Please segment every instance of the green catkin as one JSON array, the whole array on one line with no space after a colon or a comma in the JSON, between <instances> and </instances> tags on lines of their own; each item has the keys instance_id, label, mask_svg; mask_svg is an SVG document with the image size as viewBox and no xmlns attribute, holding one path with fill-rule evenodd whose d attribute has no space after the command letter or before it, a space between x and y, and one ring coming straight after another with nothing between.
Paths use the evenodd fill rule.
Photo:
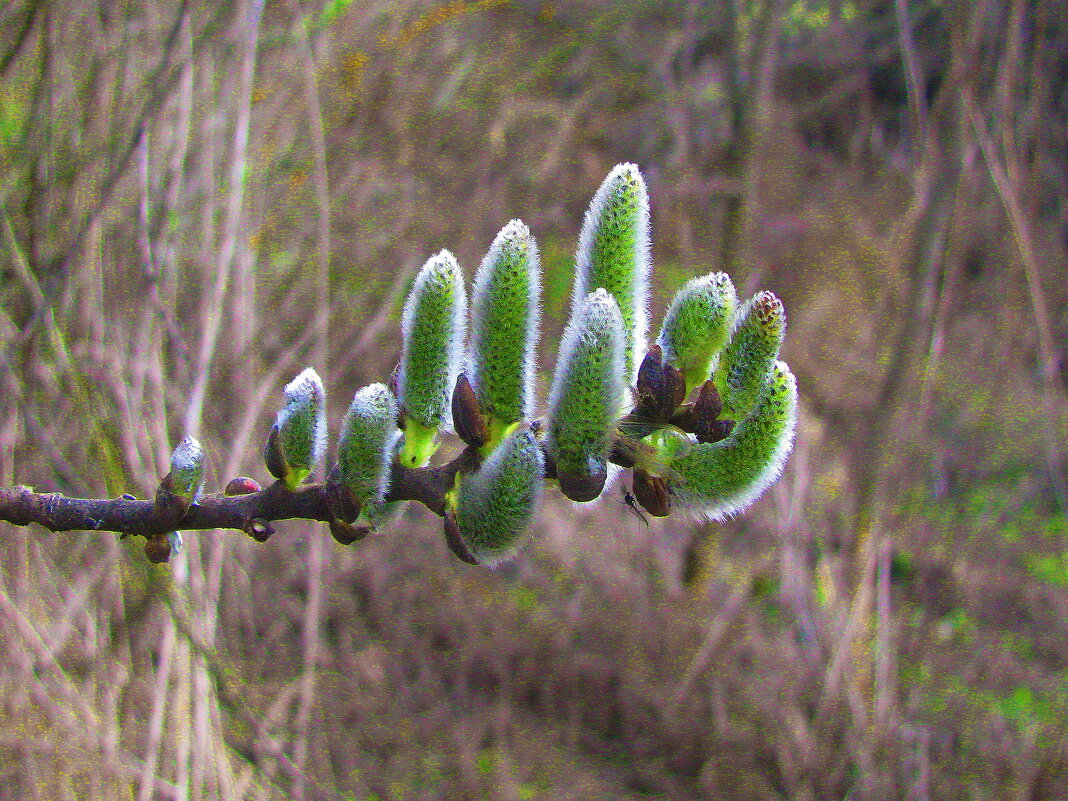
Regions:
<instances>
[{"instance_id":1,"label":"green catkin","mask_svg":"<svg viewBox=\"0 0 1068 801\"><path fill-rule=\"evenodd\" d=\"M595 195L585 215L575 259L576 272L572 298L572 317L590 292L603 287L616 299L626 336L626 382L632 384L636 381L637 370L646 348L648 279L650 268L649 202L645 183L637 166L628 163L617 165L606 178Z\"/></svg>"},{"instance_id":2,"label":"green catkin","mask_svg":"<svg viewBox=\"0 0 1068 801\"><path fill-rule=\"evenodd\" d=\"M516 428L488 457L477 472L460 478L455 495L456 523L466 548L479 564L494 565L512 557L525 542L530 520L539 505L543 486L544 456L530 429Z\"/></svg>"},{"instance_id":3,"label":"green catkin","mask_svg":"<svg viewBox=\"0 0 1068 801\"><path fill-rule=\"evenodd\" d=\"M462 273L453 255L445 249L426 262L417 276L404 308L402 319L403 344L398 379L399 400L404 411L406 436L402 460L409 467L423 466L435 452L437 429L448 424L452 391L462 363L466 300L466 292Z\"/></svg>"},{"instance_id":4,"label":"green catkin","mask_svg":"<svg viewBox=\"0 0 1068 801\"><path fill-rule=\"evenodd\" d=\"M662 347L664 361L673 365L683 373L686 384L686 394L706 381L709 377L713 360L719 353L728 337L737 306L737 295L733 285L726 273L717 272L687 281L674 297L666 312L657 343Z\"/></svg>"},{"instance_id":5,"label":"green catkin","mask_svg":"<svg viewBox=\"0 0 1068 801\"><path fill-rule=\"evenodd\" d=\"M605 289L597 289L588 296L570 321L563 337L548 405L546 447L556 466L558 476L567 475L577 479L586 479L604 472L614 433L626 399L623 322L614 298ZM561 489L574 500L591 500L597 496L574 498L561 481Z\"/></svg>"},{"instance_id":6,"label":"green catkin","mask_svg":"<svg viewBox=\"0 0 1068 801\"><path fill-rule=\"evenodd\" d=\"M471 303L472 313L468 376L482 412L488 419L491 436L489 448L499 441L503 428L532 416L536 348L539 322L540 269L537 248L528 228L520 220L511 220L497 235L475 274Z\"/></svg>"},{"instance_id":7,"label":"green catkin","mask_svg":"<svg viewBox=\"0 0 1068 801\"><path fill-rule=\"evenodd\" d=\"M400 433L396 426L397 404L388 388L380 383L375 383L359 390L355 395L343 420L338 446L338 465L342 482L350 491L354 500L362 507L367 504L380 501L388 490L392 460Z\"/></svg>"},{"instance_id":8,"label":"green catkin","mask_svg":"<svg viewBox=\"0 0 1068 801\"><path fill-rule=\"evenodd\" d=\"M723 404L722 417L730 419L740 420L751 410L760 397L765 383L776 360L785 335L785 313L781 301L770 291L762 291L745 303L739 311L729 339L720 356L714 370L713 379Z\"/></svg>"},{"instance_id":9,"label":"green catkin","mask_svg":"<svg viewBox=\"0 0 1068 801\"><path fill-rule=\"evenodd\" d=\"M784 361L775 363L761 394L750 415L741 420L726 439L715 443L697 444L678 436L664 438L664 459L666 466L675 474L669 482L672 493L678 501L699 511L711 520L721 520L743 511L780 475L792 446L797 416L797 392L795 379Z\"/></svg>"},{"instance_id":10,"label":"green catkin","mask_svg":"<svg viewBox=\"0 0 1068 801\"><path fill-rule=\"evenodd\" d=\"M381 500L389 490L388 481L379 499L367 501L362 507L356 521L356 525L366 525L373 529L387 525L395 521L400 515L408 501L387 501ZM390 465L397 459L403 445L403 432L398 432L398 437L392 441L389 452L383 455Z\"/></svg>"},{"instance_id":11,"label":"green catkin","mask_svg":"<svg viewBox=\"0 0 1068 801\"><path fill-rule=\"evenodd\" d=\"M395 521L399 517L408 501L391 501L389 502L373 502L368 504L362 509L359 517L356 522L369 525L373 528L384 526Z\"/></svg>"},{"instance_id":12,"label":"green catkin","mask_svg":"<svg viewBox=\"0 0 1068 801\"><path fill-rule=\"evenodd\" d=\"M316 467L324 456L327 434L325 392L321 378L313 368L306 368L283 389L287 403L278 413L268 448L275 452L267 457L268 465L275 477L281 479L290 490L295 489Z\"/></svg>"}]
</instances>

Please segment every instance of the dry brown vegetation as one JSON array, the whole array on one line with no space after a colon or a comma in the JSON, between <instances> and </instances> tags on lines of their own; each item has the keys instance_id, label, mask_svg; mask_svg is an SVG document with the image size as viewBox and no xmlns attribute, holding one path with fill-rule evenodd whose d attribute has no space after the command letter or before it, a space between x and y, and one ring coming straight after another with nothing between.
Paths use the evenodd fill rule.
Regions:
<instances>
[{"instance_id":1,"label":"dry brown vegetation","mask_svg":"<svg viewBox=\"0 0 1068 801\"><path fill-rule=\"evenodd\" d=\"M241 473L266 478L259 454L284 382L309 363L325 377L334 427L357 387L389 376L399 349L398 311L414 269L443 246L471 273L498 228L521 216L539 239L546 277L541 365L551 365L571 282L570 256L586 202L612 164L633 159L648 175L654 216L654 320L685 277L725 267L742 290L774 289L791 315L785 355L799 377L803 423L785 476L748 515L718 527L676 517L643 525L615 494L583 509L553 499L539 516L533 546L500 570L472 569L449 556L436 517L415 506L395 525L346 550L319 525L287 525L264 546L231 532L189 536L183 556L164 569L147 565L138 545L100 534L53 535L0 523L0 799L130 798L459 799L1068 799L1068 531L1065 494L1068 195L1068 12L1055 0L903 0L626 3L580 0L221 3L15 0L0 7L0 483L88 497L152 493L180 436L195 433L209 449L212 488Z\"/></svg>"}]
</instances>

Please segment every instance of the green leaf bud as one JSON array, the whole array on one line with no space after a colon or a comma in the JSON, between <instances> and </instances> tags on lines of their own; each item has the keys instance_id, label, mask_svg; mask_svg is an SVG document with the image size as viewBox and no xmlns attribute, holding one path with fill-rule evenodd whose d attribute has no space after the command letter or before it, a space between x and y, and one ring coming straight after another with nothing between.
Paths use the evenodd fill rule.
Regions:
<instances>
[{"instance_id":1,"label":"green leaf bud","mask_svg":"<svg viewBox=\"0 0 1068 801\"><path fill-rule=\"evenodd\" d=\"M402 459L409 468L425 465L435 451L437 429L448 423L451 397L462 360L466 302L466 292L462 273L453 255L445 249L427 261L417 276L404 308L402 320L403 345L397 380L399 398L405 417L405 444Z\"/></svg>"},{"instance_id":2,"label":"green leaf bud","mask_svg":"<svg viewBox=\"0 0 1068 801\"><path fill-rule=\"evenodd\" d=\"M739 419L748 413L757 402L779 353L785 334L785 313L781 301L770 291L762 291L745 303L739 311L729 339L721 354L714 370L713 379L723 404L723 415L728 418Z\"/></svg>"},{"instance_id":3,"label":"green leaf bud","mask_svg":"<svg viewBox=\"0 0 1068 801\"><path fill-rule=\"evenodd\" d=\"M338 465L342 483L349 489L353 500L361 506L380 500L388 490L392 462L400 432L396 427L397 405L388 388L383 383L374 383L357 391L343 420L338 446Z\"/></svg>"},{"instance_id":4,"label":"green leaf bud","mask_svg":"<svg viewBox=\"0 0 1068 801\"><path fill-rule=\"evenodd\" d=\"M170 461L170 492L182 501L186 508L197 500L202 491L204 482L204 469L203 450L198 440L190 436L185 436L173 450Z\"/></svg>"},{"instance_id":5,"label":"green leaf bud","mask_svg":"<svg viewBox=\"0 0 1068 801\"><path fill-rule=\"evenodd\" d=\"M730 278L722 271L687 281L674 297L666 312L657 342L662 346L665 361L681 370L685 378L686 394L709 378L713 358L719 353L727 339L737 306L737 295Z\"/></svg>"},{"instance_id":6,"label":"green leaf bud","mask_svg":"<svg viewBox=\"0 0 1068 801\"><path fill-rule=\"evenodd\" d=\"M780 361L775 363L764 389L751 413L737 424L726 438L720 442L697 444L680 434L664 438L665 448L663 456L667 465L676 475L669 483L673 496L683 504L696 508L712 520L721 520L745 510L780 475L792 446L797 415L797 393L795 380L786 364Z\"/></svg>"},{"instance_id":7,"label":"green leaf bud","mask_svg":"<svg viewBox=\"0 0 1068 801\"><path fill-rule=\"evenodd\" d=\"M590 292L603 287L615 298L622 318L626 339L625 351L626 383L634 384L639 362L646 350L648 277L650 269L649 242L649 203L645 184L637 165L628 163L618 165L610 172L596 193L586 213L576 254L576 273L572 299L572 318Z\"/></svg>"},{"instance_id":8,"label":"green leaf bud","mask_svg":"<svg viewBox=\"0 0 1068 801\"><path fill-rule=\"evenodd\" d=\"M562 490L567 497L581 502L593 500L600 495L606 476L606 462L626 398L625 369L625 336L622 319L615 299L605 289L597 289L588 296L569 322L562 341L548 404L546 446Z\"/></svg>"},{"instance_id":9,"label":"green leaf bud","mask_svg":"<svg viewBox=\"0 0 1068 801\"><path fill-rule=\"evenodd\" d=\"M472 317L468 375L482 411L489 419L492 446L505 427L532 416L536 349L539 321L540 268L537 247L526 225L513 219L497 235L476 272L472 295Z\"/></svg>"},{"instance_id":10,"label":"green leaf bud","mask_svg":"<svg viewBox=\"0 0 1068 801\"><path fill-rule=\"evenodd\" d=\"M283 389L287 402L279 412L265 448L265 459L269 471L293 491L313 471L324 455L327 434L325 392L321 378L313 368L306 368Z\"/></svg>"},{"instance_id":11,"label":"green leaf bud","mask_svg":"<svg viewBox=\"0 0 1068 801\"><path fill-rule=\"evenodd\" d=\"M513 556L525 542L529 522L538 507L544 482L544 456L532 432L526 428L517 428L491 453L476 473L459 477L455 497L454 517L456 528L452 535L458 534L464 547L461 551L481 565L495 565Z\"/></svg>"}]
</instances>

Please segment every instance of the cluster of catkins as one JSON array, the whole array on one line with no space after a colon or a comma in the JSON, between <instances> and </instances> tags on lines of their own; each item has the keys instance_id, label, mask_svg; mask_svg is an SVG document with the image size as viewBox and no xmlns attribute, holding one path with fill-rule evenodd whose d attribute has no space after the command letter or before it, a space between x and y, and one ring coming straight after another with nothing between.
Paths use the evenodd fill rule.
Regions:
<instances>
[{"instance_id":1,"label":"cluster of catkins","mask_svg":"<svg viewBox=\"0 0 1068 801\"><path fill-rule=\"evenodd\" d=\"M718 520L743 510L778 477L792 443L796 413L796 383L786 364L777 360L786 327L782 302L766 291L740 304L728 275L718 272L688 281L672 300L655 343L648 345L649 211L645 182L635 164L621 164L610 172L587 210L576 254L570 318L563 337L543 419L535 420L536 345L539 332L540 267L536 243L526 225L514 219L498 233L476 273L469 305L463 274L453 255L444 250L429 259L418 274L404 308L402 357L390 385L374 383L357 392L342 423L334 481L345 489L351 525L370 528L392 517L402 501L388 501L392 472L426 467L441 445L441 432L453 430L478 457L466 460L444 498L446 539L458 557L475 564L495 564L513 555L522 544L547 482L576 503L597 500L611 475L628 469L635 498L652 515L665 516L677 505ZM326 442L325 393L319 376L308 368L285 388L287 403L278 415L265 451L269 472L294 490L322 461Z\"/></svg>"}]
</instances>

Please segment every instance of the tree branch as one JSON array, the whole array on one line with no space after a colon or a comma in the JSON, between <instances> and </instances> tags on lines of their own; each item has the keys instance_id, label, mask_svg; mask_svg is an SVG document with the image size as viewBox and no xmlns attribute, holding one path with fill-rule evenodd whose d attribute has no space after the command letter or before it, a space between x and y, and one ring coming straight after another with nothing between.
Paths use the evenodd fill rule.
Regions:
<instances>
[{"instance_id":1,"label":"tree branch","mask_svg":"<svg viewBox=\"0 0 1068 801\"><path fill-rule=\"evenodd\" d=\"M280 480L262 489L250 479L232 479L225 493L202 495L192 504L175 492L170 472L161 481L153 500L139 500L128 494L114 499L75 499L58 493L38 493L26 486L0 488L0 519L22 527L36 523L53 532L80 531L110 531L146 537L146 553L152 561L165 561L171 555L167 535L178 530L238 529L262 543L273 534L272 521L302 518L329 523L333 537L346 545L368 534L371 528L354 524L361 510L341 480L336 466L322 483L305 484L292 491ZM696 434L700 442L713 442L728 436L734 422L717 418L722 407L712 381L707 381L693 403L683 403L684 385L680 371L661 362L661 349L655 344L643 362L635 391L636 407L619 421L609 459L620 467L642 469L646 449L639 439L652 431L669 425ZM467 436L467 445L448 463L434 467L410 468L395 460L384 502L417 501L439 516L446 517L446 495L455 487L457 474L473 474L482 465L479 443ZM670 508L665 494L652 508L636 489L639 499L651 513L664 517ZM556 478L552 459L546 458L545 479ZM539 429L542 421L534 421L530 427Z\"/></svg>"},{"instance_id":2,"label":"tree branch","mask_svg":"<svg viewBox=\"0 0 1068 801\"><path fill-rule=\"evenodd\" d=\"M250 531L254 520L266 523L276 520L300 518L328 521L332 519L326 500L325 484L311 484L292 492L277 482L258 492L235 496L216 494L203 496L183 514L168 513L166 505L152 500L139 500L129 496L112 499L88 499L70 498L57 493L35 493L28 487L0 488L0 519L22 526L35 523L54 532L77 531L112 531L149 538L177 529L194 530L229 528Z\"/></svg>"},{"instance_id":3,"label":"tree branch","mask_svg":"<svg viewBox=\"0 0 1068 801\"><path fill-rule=\"evenodd\" d=\"M344 490L333 476L324 483L307 484L292 492L278 481L258 491L242 495L210 494L201 496L196 503L183 512L167 502L165 493L157 493L157 500L140 500L127 495L112 499L91 499L71 498L58 493L37 493L27 486L0 488L0 519L19 526L35 523L54 532L79 531L111 531L151 538L176 530L239 529L258 539L266 539L270 532L269 522L290 519L305 519L332 522L349 517L345 510ZM453 485L456 472L477 469L478 451L467 447L456 459L443 466L411 469L399 464L394 464L392 486L385 501L417 500L439 515L444 515L444 495Z\"/></svg>"}]
</instances>

